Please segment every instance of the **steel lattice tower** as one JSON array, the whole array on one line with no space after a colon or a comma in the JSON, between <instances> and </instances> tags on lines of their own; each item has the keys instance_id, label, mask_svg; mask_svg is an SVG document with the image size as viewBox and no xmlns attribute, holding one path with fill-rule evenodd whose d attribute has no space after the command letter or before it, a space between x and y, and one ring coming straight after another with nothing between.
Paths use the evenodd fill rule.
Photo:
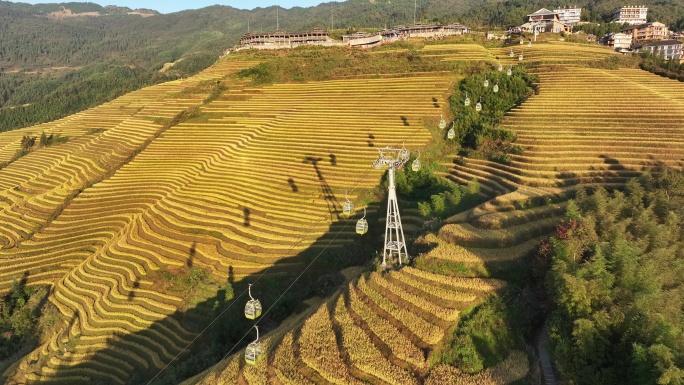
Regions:
<instances>
[{"instance_id":1,"label":"steel lattice tower","mask_svg":"<svg viewBox=\"0 0 684 385\"><path fill-rule=\"evenodd\" d=\"M391 258L396 254L400 267L402 264L402 257L409 259L398 206L395 184L395 171L399 169L408 161L409 153L407 149L403 149L387 147L383 149L378 149L379 153L379 157L373 163L373 168L380 169L387 165L389 183L385 237L382 266L386 266L387 257Z\"/></svg>"}]
</instances>

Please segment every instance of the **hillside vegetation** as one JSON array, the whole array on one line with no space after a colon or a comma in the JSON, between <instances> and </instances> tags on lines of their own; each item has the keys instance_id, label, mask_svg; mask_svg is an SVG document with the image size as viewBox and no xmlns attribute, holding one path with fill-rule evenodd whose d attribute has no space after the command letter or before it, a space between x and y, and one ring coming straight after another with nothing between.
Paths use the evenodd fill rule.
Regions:
<instances>
[{"instance_id":1,"label":"hillside vegetation","mask_svg":"<svg viewBox=\"0 0 684 385\"><path fill-rule=\"evenodd\" d=\"M568 208L564 222L551 240L550 269L547 280L552 299L557 306L551 315L550 338L556 363L564 378L579 384L606 383L645 384L681 384L684 379L684 341L682 307L684 300L683 242L682 219L684 215L684 173L667 169L655 175L647 173L628 182L624 193L619 191L610 194L602 188L589 197L582 189Z\"/></svg>"}]
</instances>

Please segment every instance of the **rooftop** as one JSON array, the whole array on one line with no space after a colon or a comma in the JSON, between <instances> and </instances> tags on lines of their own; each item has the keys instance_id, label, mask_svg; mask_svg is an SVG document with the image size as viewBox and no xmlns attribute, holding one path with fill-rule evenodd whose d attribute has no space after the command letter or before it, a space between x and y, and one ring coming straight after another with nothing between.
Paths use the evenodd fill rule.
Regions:
<instances>
[{"instance_id":1,"label":"rooftop","mask_svg":"<svg viewBox=\"0 0 684 385\"><path fill-rule=\"evenodd\" d=\"M556 12L554 12L547 9L545 8L543 8L531 14L526 15L529 16L534 16L553 15L558 13Z\"/></svg>"}]
</instances>

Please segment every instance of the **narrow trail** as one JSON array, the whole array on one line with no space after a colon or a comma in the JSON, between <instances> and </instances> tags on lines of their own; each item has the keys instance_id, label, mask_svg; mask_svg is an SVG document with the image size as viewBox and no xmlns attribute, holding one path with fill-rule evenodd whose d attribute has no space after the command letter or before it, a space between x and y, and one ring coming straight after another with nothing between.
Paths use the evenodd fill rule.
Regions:
<instances>
[{"instance_id":1,"label":"narrow trail","mask_svg":"<svg viewBox=\"0 0 684 385\"><path fill-rule=\"evenodd\" d=\"M549 385L555 385L558 383L554 372L552 366L550 358L547 350L548 334L548 319L544 324L542 328L539 333L537 347L542 375L544 380L544 384Z\"/></svg>"}]
</instances>

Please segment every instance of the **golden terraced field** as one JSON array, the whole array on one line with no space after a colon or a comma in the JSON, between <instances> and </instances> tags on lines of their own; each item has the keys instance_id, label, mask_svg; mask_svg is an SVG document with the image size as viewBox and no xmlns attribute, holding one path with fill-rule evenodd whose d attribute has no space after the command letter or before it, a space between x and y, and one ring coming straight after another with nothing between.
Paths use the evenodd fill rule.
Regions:
<instances>
[{"instance_id":1,"label":"golden terraced field","mask_svg":"<svg viewBox=\"0 0 684 385\"><path fill-rule=\"evenodd\" d=\"M338 221L346 189L354 187L349 196L355 200L358 189L376 186L382 173L369 170L377 148L404 142L409 149L423 148L431 136L426 126L435 125L455 77L445 72L374 76L258 87L235 81L214 101L203 103L208 94L185 92L204 80L212 82L255 63L237 58L225 59L195 77L143 89L96 108L52 123L1 134L0 162L12 159L24 134L57 133L70 137L66 144L36 150L0 170L0 290L7 290L12 281L27 274L29 284L54 284L50 299L66 318L61 330L19 362L23 373L12 380L29 383L90 383L97 379L124 385L133 372L152 373L163 367L196 336L175 317L185 306L182 298L164 291L155 279L161 271L177 271L191 262L221 280L242 278L269 269L268 275L285 276L305 267L287 259L321 243L341 248L358 239ZM612 56L610 51L591 46L555 42L512 47L518 53L522 48L531 71L539 75L539 93L505 116L502 126L515 132L525 151L507 165L474 159L449 159L447 176L461 183L478 177L484 194L495 199L451 219L438 233L424 237L437 247L419 257L427 261L448 261L473 265L496 265L524 258L532 252L543 235L552 230L564 209L563 203L523 209L530 199L563 193L580 183L619 185L645 167L660 162L681 167L684 161L684 85L634 69L606 70L583 65ZM268 358L255 366L245 366L241 353L230 357L198 379L204 383L279 384L363 383L436 384L444 382L505 384L526 376L529 367L526 355L515 353L500 364L472 377L442 366L430 372L426 354L438 345L466 307L475 305L504 285L501 281L448 277L409 267L386 274L372 273L352 282L340 295L309 311L303 322L264 337ZM514 66L519 61L507 57L508 48L490 49L468 44L425 45L420 54L441 61L486 61ZM196 107L200 114L169 127L169 120Z\"/></svg>"},{"instance_id":2,"label":"golden terraced field","mask_svg":"<svg viewBox=\"0 0 684 385\"><path fill-rule=\"evenodd\" d=\"M60 121L4 134L4 158L10 159L24 133L56 132L69 137L67 144L36 150L0 170L2 209L0 288L7 289L12 281L26 275L29 284L55 284L50 298L68 322L49 341L22 360L20 366L27 375L13 379L20 382L87 382L97 378L124 384L133 372L153 373L180 352L195 335L173 316L185 306L182 299L161 289L155 276L161 271L175 271L189 264L210 271L216 280L241 279L276 265L267 274L288 274L304 267L286 260L311 246L337 225L346 188L352 200L359 188L376 186L382 173L370 171L370 165L377 156L376 147L404 143L409 149L424 146L430 136L424 125L438 119L451 78L442 72L412 77L386 77L252 87L231 82L227 91L211 103L202 103L208 94L180 92L204 81L214 81L254 63L230 58L192 78L143 89L99 107ZM330 238L331 247L343 246L354 239L353 229ZM199 115L169 127L166 121L199 106Z\"/></svg>"}]
</instances>

